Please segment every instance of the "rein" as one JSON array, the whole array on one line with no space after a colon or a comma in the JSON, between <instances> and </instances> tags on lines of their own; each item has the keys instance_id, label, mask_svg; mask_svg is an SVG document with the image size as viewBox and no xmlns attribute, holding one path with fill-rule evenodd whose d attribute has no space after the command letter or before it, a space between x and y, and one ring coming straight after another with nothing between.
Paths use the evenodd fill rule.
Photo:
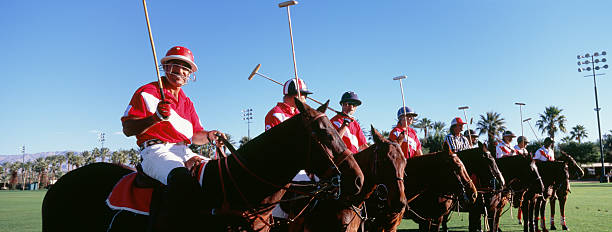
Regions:
<instances>
[{"instance_id":1,"label":"rein","mask_svg":"<svg viewBox=\"0 0 612 232\"><path fill-rule=\"evenodd\" d=\"M223 136L218 136L219 140L226 144L231 153L230 156L226 156L224 162L227 174L233 186L237 191L248 209L239 214L245 219L252 220L251 223L258 219L262 221L267 227L272 227L271 223L264 219L261 213L269 210L277 204L284 201L298 200L306 197L310 197L309 202L292 221L305 211L305 210L315 198L333 188L338 188L340 182L339 177L333 177L331 181L322 181L312 186L318 186L317 190L313 193L300 191L276 184L259 176L248 168L240 159L237 151ZM278 189L287 191L302 195L289 200L280 200L276 202L266 204L258 207L254 207L250 204L245 195L241 190L231 172L228 162L229 157L233 158L239 166L251 176L255 178L260 182ZM222 168L221 159L218 159L219 176L223 195L222 211L232 212L227 199L227 194ZM308 144L312 144L312 140L316 140L317 144L326 154L327 159L333 164L332 168L338 173L340 172L337 166L334 162L333 153L327 149L325 147L315 133L311 131ZM306 167L311 167L311 145L308 146ZM344 161L352 153L347 149L341 153L340 162ZM314 122L320 118L325 116L325 114L319 114L309 121L307 128Z\"/></svg>"}]
</instances>

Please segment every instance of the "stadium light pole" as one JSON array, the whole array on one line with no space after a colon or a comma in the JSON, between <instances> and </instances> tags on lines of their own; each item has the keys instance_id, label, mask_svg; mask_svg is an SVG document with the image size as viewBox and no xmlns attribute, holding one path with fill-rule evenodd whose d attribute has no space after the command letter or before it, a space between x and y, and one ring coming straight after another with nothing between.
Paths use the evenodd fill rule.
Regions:
<instances>
[{"instance_id":1,"label":"stadium light pole","mask_svg":"<svg viewBox=\"0 0 612 232\"><path fill-rule=\"evenodd\" d=\"M605 73L596 74L596 70L607 69L608 65L606 64L602 66L596 66L596 64L603 63L607 61L604 56L608 54L604 51L600 53L596 52L591 55L587 53L584 55L577 55L578 63L577 61L578 66L585 65L585 68L581 67L578 68L578 72L587 71L592 71L592 74L587 75L583 77L593 77L595 98L596 107L594 110L596 111L598 127L600 152L601 162L602 167L600 180L601 184L608 181L605 177L605 166L604 161L602 139L600 121L600 116L599 112L601 109L598 104L598 98L596 82L596 76L601 75L605 75ZM601 56L601 60L597 57Z\"/></svg>"},{"instance_id":2,"label":"stadium light pole","mask_svg":"<svg viewBox=\"0 0 612 232\"><path fill-rule=\"evenodd\" d=\"M516 103L515 104L515 105L519 105L520 111L521 127L521 136L524 136L523 124L522 109L522 107L526 104L524 103L518 102Z\"/></svg>"},{"instance_id":3,"label":"stadium light pole","mask_svg":"<svg viewBox=\"0 0 612 232\"><path fill-rule=\"evenodd\" d=\"M251 121L253 118L253 110L249 108L250 109L246 109L242 110L242 114L243 118L242 119L246 121L247 121L247 126L248 132L247 136L250 141L250 124L252 123Z\"/></svg>"},{"instance_id":4,"label":"stadium light pole","mask_svg":"<svg viewBox=\"0 0 612 232\"><path fill-rule=\"evenodd\" d=\"M104 148L105 137L105 133L104 132L100 132L98 137L98 141L101 143L101 147L100 149Z\"/></svg>"},{"instance_id":5,"label":"stadium light pole","mask_svg":"<svg viewBox=\"0 0 612 232\"><path fill-rule=\"evenodd\" d=\"M22 154L22 165L23 173L25 173L25 153L26 149L25 145L22 145L20 149ZM22 191L25 190L25 184L26 178L25 180L25 175L22 175L22 181L23 179L22 187Z\"/></svg>"}]
</instances>

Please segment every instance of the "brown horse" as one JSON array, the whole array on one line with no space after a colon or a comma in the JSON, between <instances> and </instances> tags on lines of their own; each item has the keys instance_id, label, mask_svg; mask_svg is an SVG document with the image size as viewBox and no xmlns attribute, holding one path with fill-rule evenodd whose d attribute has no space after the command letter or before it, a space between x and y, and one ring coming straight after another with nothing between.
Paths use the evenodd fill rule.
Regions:
<instances>
[{"instance_id":1,"label":"brown horse","mask_svg":"<svg viewBox=\"0 0 612 232\"><path fill-rule=\"evenodd\" d=\"M418 197L429 197L437 199L446 198L454 198L465 203L473 203L477 196L477 191L462 162L456 154L449 154L447 150L415 157L408 159L406 164L404 180L405 192L408 204L403 215L404 218L412 219L419 223L421 231L437 231L444 212L440 212L442 209L433 206L422 211L413 210L413 207L424 209L425 207L411 205L411 202ZM371 225L381 226L397 225L402 218L393 215L389 215L384 205L379 204L378 200L379 196L372 197L367 201L368 217L373 219L366 224L366 228L371 228Z\"/></svg>"},{"instance_id":2,"label":"brown horse","mask_svg":"<svg viewBox=\"0 0 612 232\"><path fill-rule=\"evenodd\" d=\"M535 220L532 224L537 228L534 230L538 231L537 226L540 221L540 226L543 231L547 231L545 223L545 212L546 202L548 198L554 196L554 190L566 193L569 192L569 176L568 167L565 162L557 161L550 161L548 162L536 162L540 173L542 177L542 181L544 185L544 191L542 195L536 198L534 210Z\"/></svg>"},{"instance_id":3,"label":"brown horse","mask_svg":"<svg viewBox=\"0 0 612 232\"><path fill-rule=\"evenodd\" d=\"M499 168L506 181L502 192L492 195L489 201L487 209L488 213L488 219L490 227L490 231L498 231L499 227L499 219L502 214L502 210L511 198L511 194L515 194L522 193L529 188L529 193L538 194L542 193L544 187L543 186L542 179L535 163L530 156L515 155L517 156L504 157L496 160L496 161ZM523 208L523 214L529 212L528 208ZM524 205L525 207L529 205Z\"/></svg>"},{"instance_id":4,"label":"brown horse","mask_svg":"<svg viewBox=\"0 0 612 232\"><path fill-rule=\"evenodd\" d=\"M341 194L340 200L326 200L318 201L313 209L306 209L304 206L307 202L286 207L290 218L292 218L303 211L307 211L290 223L288 231L302 231L306 230L313 231L352 231L356 230L366 217L362 212L364 199L370 195L378 184L383 185L388 190L386 202L389 206L397 211L401 211L405 205L403 186L402 177L405 164L405 159L398 145L389 141L383 137L372 127L372 133L375 144L369 148L354 155L365 175L364 187L360 194L356 196L345 194ZM278 227L278 231L283 231L286 229Z\"/></svg>"},{"instance_id":5,"label":"brown horse","mask_svg":"<svg viewBox=\"0 0 612 232\"><path fill-rule=\"evenodd\" d=\"M245 222L241 230L268 231L270 211L285 191L289 183L299 170L304 169L321 177L321 188L338 189L340 173L333 160L348 160L353 159L337 132L325 115L296 100L297 106L301 113L258 136L242 147L237 153L207 164L202 182L202 198L193 199L194 204L186 207L196 207L201 209L199 225L211 231L222 231L236 224ZM136 214L126 211L113 211L104 203L115 183L125 175L134 171L125 167L106 163L97 163L74 170L60 178L45 196L42 209L43 231L146 231L150 224L147 216ZM363 178L361 171L355 166L354 179ZM156 231L173 231L173 228L155 228ZM318 110L325 111L327 103ZM356 184L360 181L350 181Z\"/></svg>"},{"instance_id":6,"label":"brown horse","mask_svg":"<svg viewBox=\"0 0 612 232\"><path fill-rule=\"evenodd\" d=\"M486 213L486 204L493 193L494 194L499 192L505 183L505 181L495 161L495 159L487 149L485 145L479 142L479 147L458 152L457 154L462 161L475 184L479 192L477 200L472 204L465 205L461 204L454 204L451 199L446 199L442 201L429 202L430 205L453 205L457 207L460 212L469 212L469 231L473 231L480 230L481 220L481 215ZM450 214L445 214L442 223L442 231L447 231L447 222ZM424 203L420 205L426 205L425 201Z\"/></svg>"},{"instance_id":7,"label":"brown horse","mask_svg":"<svg viewBox=\"0 0 612 232\"><path fill-rule=\"evenodd\" d=\"M372 194L378 185L383 186L387 190L386 195L385 204L390 210L389 214L401 215L406 204L406 199L404 193L403 177L406 161L399 145L388 140L372 127L371 130L372 136L375 143L368 148L354 155L364 174L365 179L362 191L356 196L351 195L345 196L342 194L340 200L322 200L309 212L303 215L302 225L299 220L289 225L289 231L351 231L356 232L366 219L364 203ZM380 228L375 231L394 231L398 224L393 225L389 228Z\"/></svg>"},{"instance_id":8,"label":"brown horse","mask_svg":"<svg viewBox=\"0 0 612 232\"><path fill-rule=\"evenodd\" d=\"M568 194L571 193L569 183L567 189L559 188L553 190L556 196L551 197L550 202L551 211L550 212L551 217L550 220L551 225L550 226L551 230L556 230L555 223L554 225L555 207L556 200L558 197L559 201L561 220L562 230L568 230L565 219L565 202L566 204ZM563 151L561 151L562 156L557 157L557 161L563 162L568 166L568 170L570 179L576 179L580 178L585 175L582 169L570 155Z\"/></svg>"}]
</instances>

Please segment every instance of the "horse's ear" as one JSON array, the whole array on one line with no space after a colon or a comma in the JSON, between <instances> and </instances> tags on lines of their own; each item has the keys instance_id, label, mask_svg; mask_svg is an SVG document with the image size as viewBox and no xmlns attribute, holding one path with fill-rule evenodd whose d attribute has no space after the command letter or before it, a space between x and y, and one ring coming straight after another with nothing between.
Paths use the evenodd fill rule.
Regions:
<instances>
[{"instance_id":1,"label":"horse's ear","mask_svg":"<svg viewBox=\"0 0 612 232\"><path fill-rule=\"evenodd\" d=\"M294 102L296 106L299 111L300 112L302 113L306 113L310 107L301 101L296 97L294 97Z\"/></svg>"},{"instance_id":2,"label":"horse's ear","mask_svg":"<svg viewBox=\"0 0 612 232\"><path fill-rule=\"evenodd\" d=\"M488 152L487 146L486 146L480 141L478 141L478 147L480 147L485 153Z\"/></svg>"},{"instance_id":3,"label":"horse's ear","mask_svg":"<svg viewBox=\"0 0 612 232\"><path fill-rule=\"evenodd\" d=\"M371 131L372 137L375 143L379 143L383 141L384 137L372 126L374 125L371 125Z\"/></svg>"},{"instance_id":4,"label":"horse's ear","mask_svg":"<svg viewBox=\"0 0 612 232\"><path fill-rule=\"evenodd\" d=\"M327 100L324 104L317 108L317 112L318 111L322 113L325 113L326 109L327 110L329 102L329 100Z\"/></svg>"}]
</instances>

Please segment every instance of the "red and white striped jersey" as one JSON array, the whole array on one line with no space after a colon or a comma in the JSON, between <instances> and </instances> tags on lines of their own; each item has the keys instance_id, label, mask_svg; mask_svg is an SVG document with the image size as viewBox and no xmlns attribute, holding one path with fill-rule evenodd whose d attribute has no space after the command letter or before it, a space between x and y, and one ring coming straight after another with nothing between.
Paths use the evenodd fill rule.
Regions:
<instances>
[{"instance_id":1,"label":"red and white striped jersey","mask_svg":"<svg viewBox=\"0 0 612 232\"><path fill-rule=\"evenodd\" d=\"M517 154L521 155L525 155L525 156L529 155L529 153L527 149L525 148L521 148L517 145L515 145L514 148L517 153Z\"/></svg>"},{"instance_id":2,"label":"red and white striped jersey","mask_svg":"<svg viewBox=\"0 0 612 232\"><path fill-rule=\"evenodd\" d=\"M404 138L404 142L401 145L402 151L407 159L410 158L414 157L414 155L416 151L421 149L421 144L418 138L415 130L409 127L408 127L406 131L408 137ZM390 132L389 137L389 139L393 141L397 141L399 136L401 135L401 133L405 131L404 129L398 126L397 126Z\"/></svg>"},{"instance_id":3,"label":"red and white striped jersey","mask_svg":"<svg viewBox=\"0 0 612 232\"><path fill-rule=\"evenodd\" d=\"M347 125L348 129L342 137L342 139L348 148L351 152L355 153L359 152L359 147L360 147L366 144L366 139L364 133L363 133L359 124L357 121L353 121ZM338 114L330 120L336 129L339 130L342 125L345 118L348 117Z\"/></svg>"},{"instance_id":4,"label":"red and white striped jersey","mask_svg":"<svg viewBox=\"0 0 612 232\"><path fill-rule=\"evenodd\" d=\"M265 130L268 130L275 126L292 117L298 114L299 114L299 110L296 108L294 108L285 103L281 102L278 103L278 104L269 111L265 118Z\"/></svg>"},{"instance_id":5,"label":"red and white striped jersey","mask_svg":"<svg viewBox=\"0 0 612 232\"><path fill-rule=\"evenodd\" d=\"M543 146L541 148L537 150L533 159L535 160L548 161L553 161L555 160L554 155L554 151L555 150L551 149L550 150Z\"/></svg>"},{"instance_id":6,"label":"red and white striped jersey","mask_svg":"<svg viewBox=\"0 0 612 232\"><path fill-rule=\"evenodd\" d=\"M507 145L504 141L500 141L496 147L496 158L501 158L507 156L513 156L517 154L515 149L508 144Z\"/></svg>"},{"instance_id":7,"label":"red and white striped jersey","mask_svg":"<svg viewBox=\"0 0 612 232\"><path fill-rule=\"evenodd\" d=\"M165 98L171 103L171 112L168 120L157 123L142 133L136 136L138 145L152 139L158 139L166 142L173 143L183 142L189 144L193 134L203 130L203 127L191 101L184 93L182 89L179 91L177 100L169 90L164 89ZM129 119L138 119L148 117L155 114L157 106L160 101L160 94L157 82L152 82L139 88L134 94L124 114L121 118L122 122Z\"/></svg>"}]
</instances>

